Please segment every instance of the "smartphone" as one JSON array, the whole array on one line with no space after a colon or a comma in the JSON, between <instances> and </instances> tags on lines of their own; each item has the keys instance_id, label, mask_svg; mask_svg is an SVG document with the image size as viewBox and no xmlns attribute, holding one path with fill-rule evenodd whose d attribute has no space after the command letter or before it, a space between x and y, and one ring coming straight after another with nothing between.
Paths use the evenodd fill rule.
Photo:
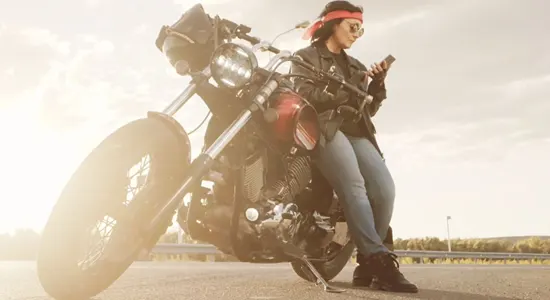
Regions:
<instances>
[{"instance_id":1,"label":"smartphone","mask_svg":"<svg viewBox=\"0 0 550 300\"><path fill-rule=\"evenodd\" d=\"M396 58L390 54L383 60L387 62L388 68L396 59Z\"/></svg>"}]
</instances>

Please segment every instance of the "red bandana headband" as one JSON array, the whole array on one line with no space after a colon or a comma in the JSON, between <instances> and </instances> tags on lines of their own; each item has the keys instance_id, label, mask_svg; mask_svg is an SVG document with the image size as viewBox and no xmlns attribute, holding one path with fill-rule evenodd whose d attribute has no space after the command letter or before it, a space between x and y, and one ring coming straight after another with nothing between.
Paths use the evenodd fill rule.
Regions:
<instances>
[{"instance_id":1,"label":"red bandana headband","mask_svg":"<svg viewBox=\"0 0 550 300\"><path fill-rule=\"evenodd\" d=\"M311 25L306 31L302 37L303 39L308 40L313 36L316 31L322 27L324 23L335 19L348 18L356 19L363 22L363 16L361 12L351 12L344 10L340 10L338 11L333 11L324 16L319 20Z\"/></svg>"}]
</instances>

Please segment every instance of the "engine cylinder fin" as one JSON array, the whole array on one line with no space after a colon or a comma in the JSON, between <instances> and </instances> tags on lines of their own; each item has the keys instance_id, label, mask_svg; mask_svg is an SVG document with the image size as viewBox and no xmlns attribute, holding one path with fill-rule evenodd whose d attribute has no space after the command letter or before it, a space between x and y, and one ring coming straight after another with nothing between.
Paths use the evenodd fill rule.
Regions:
<instances>
[{"instance_id":1,"label":"engine cylinder fin","mask_svg":"<svg viewBox=\"0 0 550 300\"><path fill-rule=\"evenodd\" d=\"M245 199L251 202L256 202L260 197L263 189L265 185L265 155L260 155L253 161L248 163L244 166L243 175L243 192Z\"/></svg>"},{"instance_id":2,"label":"engine cylinder fin","mask_svg":"<svg viewBox=\"0 0 550 300\"><path fill-rule=\"evenodd\" d=\"M270 188L265 190L264 197L271 199L275 198L277 200L286 203L294 202L294 197L300 192L306 188L311 178L310 160L309 157L298 157L292 159L292 161L288 164L285 176L274 183Z\"/></svg>"}]
</instances>

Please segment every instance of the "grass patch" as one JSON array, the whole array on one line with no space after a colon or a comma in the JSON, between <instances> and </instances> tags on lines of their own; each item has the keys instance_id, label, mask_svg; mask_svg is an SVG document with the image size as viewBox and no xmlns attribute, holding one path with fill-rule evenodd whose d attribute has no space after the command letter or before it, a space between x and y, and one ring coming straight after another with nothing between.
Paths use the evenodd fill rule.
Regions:
<instances>
[{"instance_id":1,"label":"grass patch","mask_svg":"<svg viewBox=\"0 0 550 300\"><path fill-rule=\"evenodd\" d=\"M487 265L505 265L503 264L512 265L550 265L550 260L511 260L513 259L505 260L500 260L478 259L432 259L426 258L420 259L416 259L408 257L399 258L400 264L464 264Z\"/></svg>"}]
</instances>

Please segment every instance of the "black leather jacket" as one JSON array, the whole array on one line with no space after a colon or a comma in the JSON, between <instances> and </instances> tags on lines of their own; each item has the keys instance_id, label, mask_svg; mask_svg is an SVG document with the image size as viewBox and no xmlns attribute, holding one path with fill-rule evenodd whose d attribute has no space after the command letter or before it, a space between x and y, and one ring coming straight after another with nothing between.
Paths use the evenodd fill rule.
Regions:
<instances>
[{"instance_id":1,"label":"black leather jacket","mask_svg":"<svg viewBox=\"0 0 550 300\"><path fill-rule=\"evenodd\" d=\"M336 110L340 105L345 104L358 108L358 97L350 94L343 90L339 90L333 95L324 91L327 83L319 82L315 82L296 77L294 82L297 92L309 101L317 109L323 132L323 136L330 141L334 135L349 120L344 120L336 114ZM378 151L382 154L375 137L376 130L371 118L375 115L381 105L381 102L386 99L386 92L385 85L379 82L373 81L368 84L365 79L367 68L360 62L356 59L344 53L347 62L350 77L347 82L355 85L360 89L373 96L374 100L362 112L362 117L359 121L362 133L366 138L370 140ZM307 47L299 50L294 54L299 56L306 62L324 71L332 71L344 76L344 72L337 63L333 55L323 43L315 43ZM291 66L291 73L298 74L311 75L310 71L293 63Z\"/></svg>"}]
</instances>

